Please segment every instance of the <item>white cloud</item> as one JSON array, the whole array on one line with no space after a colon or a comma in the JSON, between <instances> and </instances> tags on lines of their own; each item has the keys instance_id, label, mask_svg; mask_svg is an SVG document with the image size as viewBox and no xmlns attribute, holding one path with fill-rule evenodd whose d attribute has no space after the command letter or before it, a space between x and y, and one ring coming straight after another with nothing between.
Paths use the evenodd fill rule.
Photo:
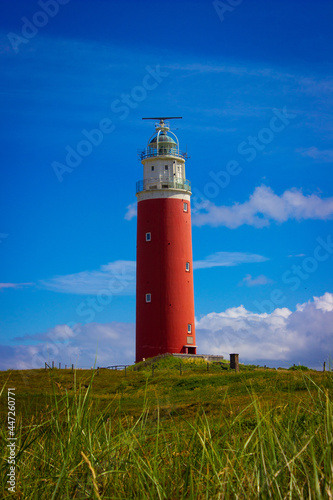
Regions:
<instances>
[{"instance_id":1,"label":"white cloud","mask_svg":"<svg viewBox=\"0 0 333 500\"><path fill-rule=\"evenodd\" d=\"M313 301L315 305L316 309L319 309L323 311L329 312L333 311L333 294L326 292L323 296L319 297L313 297ZM306 303L297 305L297 311L303 311L310 303L311 305L311 300Z\"/></svg>"},{"instance_id":2,"label":"white cloud","mask_svg":"<svg viewBox=\"0 0 333 500\"><path fill-rule=\"evenodd\" d=\"M225 226L233 229L245 224L259 228L269 225L271 221L281 223L291 219L301 220L302 219L330 219L333 215L333 197L324 199L315 194L307 195L303 195L302 191L295 188L286 191L280 196L276 195L271 188L263 185L256 188L249 200L241 204L236 202L231 206L218 206L208 201L193 214L193 224L197 226L209 225L212 226Z\"/></svg>"},{"instance_id":3,"label":"white cloud","mask_svg":"<svg viewBox=\"0 0 333 500\"><path fill-rule=\"evenodd\" d=\"M102 266L97 270L83 271L78 273L61 276L39 281L39 286L43 288L54 292L75 294L82 295L98 295L102 294L111 295L135 295L136 273L136 262L118 260ZM238 252L217 252L202 260L194 262L193 269L199 269L226 266L235 266L244 263L250 263L263 262L269 260L266 257L255 254L250 254ZM6 284L14 286L15 284Z\"/></svg>"},{"instance_id":4,"label":"white cloud","mask_svg":"<svg viewBox=\"0 0 333 500\"><path fill-rule=\"evenodd\" d=\"M288 366L294 363L320 369L324 360L328 360L333 351L333 294L326 292L324 295L297 306L294 312L286 308L278 308L270 314L249 311L242 306L230 308L220 313L212 312L199 319L196 323L196 342L201 353L221 354L228 358L230 353L239 352L241 362L279 366ZM0 369L23 369L43 367L45 362L50 363L54 361L68 366L73 363L79 367L92 367L96 361L96 366L108 366L118 364L130 364L134 363L135 333L134 323L124 323L112 322L103 324L97 323L77 324L72 327L65 325L57 325L46 332L16 338L17 346L1 346Z\"/></svg>"},{"instance_id":5,"label":"white cloud","mask_svg":"<svg viewBox=\"0 0 333 500\"><path fill-rule=\"evenodd\" d=\"M316 297L306 303L298 305L293 313L289 308L275 309L271 314L263 313L255 313L247 310L242 306L228 309L220 313L213 312L199 319L196 323L196 341L200 348L200 352L228 355L233 352L238 352L242 361L255 363L277 365L303 364L315 368L320 368L324 360L328 360L329 356L333 354L333 294L327 292L322 297Z\"/></svg>"},{"instance_id":6,"label":"white cloud","mask_svg":"<svg viewBox=\"0 0 333 500\"><path fill-rule=\"evenodd\" d=\"M131 220L135 217L137 216L137 202L134 202L126 207L127 209L127 211L124 217L126 221L127 220L129 221Z\"/></svg>"},{"instance_id":7,"label":"white cloud","mask_svg":"<svg viewBox=\"0 0 333 500\"><path fill-rule=\"evenodd\" d=\"M305 93L312 95L318 95L322 97L325 93L326 94L332 95L333 87L333 81L330 77L321 79L315 77L306 76L295 78L299 85L299 91L303 91Z\"/></svg>"},{"instance_id":8,"label":"white cloud","mask_svg":"<svg viewBox=\"0 0 333 500\"><path fill-rule=\"evenodd\" d=\"M319 297L314 297L314 304L315 302L316 309L320 309L327 312L333 311L333 294L326 292L323 296Z\"/></svg>"},{"instance_id":9,"label":"white cloud","mask_svg":"<svg viewBox=\"0 0 333 500\"><path fill-rule=\"evenodd\" d=\"M323 162L332 163L333 161L333 149L320 150L316 147L313 146L309 148L301 148L295 151L298 152L303 156L312 158Z\"/></svg>"},{"instance_id":10,"label":"white cloud","mask_svg":"<svg viewBox=\"0 0 333 500\"><path fill-rule=\"evenodd\" d=\"M6 289L10 289L8 288L15 289L22 288L22 287L31 285L34 283L0 283L0 291Z\"/></svg>"},{"instance_id":11,"label":"white cloud","mask_svg":"<svg viewBox=\"0 0 333 500\"><path fill-rule=\"evenodd\" d=\"M272 66L264 68L261 66L242 66L237 64L231 65L223 65L216 63L212 64L193 62L195 63L171 64L167 66L169 69L178 71L187 72L191 74L221 74L237 76L243 78L250 77L254 77L265 80L275 80L289 84L291 89L295 89L298 93L302 92L306 94L323 96L321 95L325 94L331 95L333 90L333 81L331 77L321 78L317 76L309 76L294 72L292 73L285 72L282 68ZM257 78L255 82L257 85Z\"/></svg>"},{"instance_id":12,"label":"white cloud","mask_svg":"<svg viewBox=\"0 0 333 500\"><path fill-rule=\"evenodd\" d=\"M194 62L196 63L176 64L168 65L167 67L173 70L180 71L187 71L195 73L208 74L215 73L226 74L230 74L242 77L248 76L261 77L266 79L289 80L294 80L298 78L295 74L287 73L277 70L273 67L267 67L265 68L252 66L250 69L249 66L233 65L205 64Z\"/></svg>"},{"instance_id":13,"label":"white cloud","mask_svg":"<svg viewBox=\"0 0 333 500\"><path fill-rule=\"evenodd\" d=\"M102 293L118 295L133 295L135 292L135 281L136 265L135 261L124 261L120 260L101 266L99 270L85 271L69 275L59 276L46 280L42 280L38 283L45 289L62 293L68 293L86 295L97 295Z\"/></svg>"},{"instance_id":14,"label":"white cloud","mask_svg":"<svg viewBox=\"0 0 333 500\"><path fill-rule=\"evenodd\" d=\"M255 278L254 278L249 274L247 274L243 279L240 284L241 285L245 284L246 286L251 287L260 285L264 285L268 284L273 283L273 281L267 277L263 275L260 275Z\"/></svg>"},{"instance_id":15,"label":"white cloud","mask_svg":"<svg viewBox=\"0 0 333 500\"><path fill-rule=\"evenodd\" d=\"M53 360L57 366L60 361L62 366L74 364L79 367L89 368L95 365L104 367L117 364L133 364L135 355L135 347L134 324L113 322L104 324L98 323L77 324L71 328L67 325L58 325L43 333L21 337L14 339L21 344L14 346L1 346L0 369L4 370L13 368L20 369L38 368L43 367L46 361L49 365ZM34 342L34 345L24 345L28 342Z\"/></svg>"},{"instance_id":16,"label":"white cloud","mask_svg":"<svg viewBox=\"0 0 333 500\"><path fill-rule=\"evenodd\" d=\"M193 266L194 269L200 269L216 267L235 266L245 263L252 263L263 262L269 260L269 259L263 256L255 254L244 253L240 252L217 252L213 254L208 256L203 260L194 261Z\"/></svg>"}]
</instances>

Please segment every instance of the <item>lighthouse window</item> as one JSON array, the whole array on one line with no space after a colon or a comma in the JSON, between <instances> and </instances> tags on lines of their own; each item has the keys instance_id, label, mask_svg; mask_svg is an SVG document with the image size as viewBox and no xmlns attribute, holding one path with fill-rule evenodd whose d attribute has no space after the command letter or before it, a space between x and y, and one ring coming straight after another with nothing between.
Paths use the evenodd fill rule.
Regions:
<instances>
[{"instance_id":1,"label":"lighthouse window","mask_svg":"<svg viewBox=\"0 0 333 500\"><path fill-rule=\"evenodd\" d=\"M188 212L188 204L186 203L184 203L184 212Z\"/></svg>"},{"instance_id":2,"label":"lighthouse window","mask_svg":"<svg viewBox=\"0 0 333 500\"><path fill-rule=\"evenodd\" d=\"M146 303L150 303L151 301L151 295L152 294L148 293L146 295Z\"/></svg>"},{"instance_id":3,"label":"lighthouse window","mask_svg":"<svg viewBox=\"0 0 333 500\"><path fill-rule=\"evenodd\" d=\"M192 332L192 325L190 324L188 324L188 334L191 334Z\"/></svg>"},{"instance_id":4,"label":"lighthouse window","mask_svg":"<svg viewBox=\"0 0 333 500\"><path fill-rule=\"evenodd\" d=\"M168 165L165 165L165 170L168 170Z\"/></svg>"},{"instance_id":5,"label":"lighthouse window","mask_svg":"<svg viewBox=\"0 0 333 500\"><path fill-rule=\"evenodd\" d=\"M154 166L152 166L151 169L151 171L154 171Z\"/></svg>"},{"instance_id":6,"label":"lighthouse window","mask_svg":"<svg viewBox=\"0 0 333 500\"><path fill-rule=\"evenodd\" d=\"M151 234L152 233L148 232L146 234L146 240L147 242L151 241Z\"/></svg>"},{"instance_id":7,"label":"lighthouse window","mask_svg":"<svg viewBox=\"0 0 333 500\"><path fill-rule=\"evenodd\" d=\"M189 272L190 270L190 263L188 262L186 262L186 271Z\"/></svg>"}]
</instances>

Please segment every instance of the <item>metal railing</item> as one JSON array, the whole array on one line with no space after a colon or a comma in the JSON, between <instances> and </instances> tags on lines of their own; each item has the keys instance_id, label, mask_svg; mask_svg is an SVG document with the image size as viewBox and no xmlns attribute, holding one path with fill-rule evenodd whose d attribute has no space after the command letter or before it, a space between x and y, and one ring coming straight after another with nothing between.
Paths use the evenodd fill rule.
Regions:
<instances>
[{"instance_id":1,"label":"metal railing","mask_svg":"<svg viewBox=\"0 0 333 500\"><path fill-rule=\"evenodd\" d=\"M141 180L136 183L136 194L142 191L155 190L170 189L183 190L191 193L191 185L190 181L173 177L163 178L165 177L159 177L157 178L153 178Z\"/></svg>"},{"instance_id":2,"label":"metal railing","mask_svg":"<svg viewBox=\"0 0 333 500\"><path fill-rule=\"evenodd\" d=\"M138 150L138 155L140 160L152 157L165 156L171 156L186 159L188 158L187 152L182 152L177 148L173 148L160 146L158 149L154 148L146 148L142 150Z\"/></svg>"}]
</instances>

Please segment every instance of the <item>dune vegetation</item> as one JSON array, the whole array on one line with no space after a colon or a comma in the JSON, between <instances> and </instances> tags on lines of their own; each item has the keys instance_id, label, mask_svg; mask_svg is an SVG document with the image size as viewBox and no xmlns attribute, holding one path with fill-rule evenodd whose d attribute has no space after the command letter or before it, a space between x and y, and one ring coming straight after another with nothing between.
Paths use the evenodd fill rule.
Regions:
<instances>
[{"instance_id":1,"label":"dune vegetation","mask_svg":"<svg viewBox=\"0 0 333 500\"><path fill-rule=\"evenodd\" d=\"M105 370L41 370L0 372L1 401L1 498L38 499L178 499L333 499L333 373L308 370L277 370L242 366L239 374L229 370L227 363L223 366L201 361L194 362L165 357L153 362L147 361L125 371ZM7 388L15 388L16 486L14 492L8 490L8 415Z\"/></svg>"}]
</instances>

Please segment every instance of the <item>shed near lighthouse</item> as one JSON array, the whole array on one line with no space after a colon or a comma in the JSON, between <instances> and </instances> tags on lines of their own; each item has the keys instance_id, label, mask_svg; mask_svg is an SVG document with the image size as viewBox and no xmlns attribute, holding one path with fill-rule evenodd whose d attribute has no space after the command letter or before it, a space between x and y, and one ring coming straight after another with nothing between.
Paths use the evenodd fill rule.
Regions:
<instances>
[{"instance_id":1,"label":"shed near lighthouse","mask_svg":"<svg viewBox=\"0 0 333 500\"><path fill-rule=\"evenodd\" d=\"M136 194L138 203L137 218L137 274L136 297L136 361L166 353L196 354L194 311L194 299L190 199L191 195L191 186L185 175L185 161L187 154L180 151L178 138L170 130L167 120L181 117L157 117L148 119L159 120L155 125L155 132L148 141L147 147L139 153L143 167L143 179L137 182Z\"/></svg>"}]
</instances>

